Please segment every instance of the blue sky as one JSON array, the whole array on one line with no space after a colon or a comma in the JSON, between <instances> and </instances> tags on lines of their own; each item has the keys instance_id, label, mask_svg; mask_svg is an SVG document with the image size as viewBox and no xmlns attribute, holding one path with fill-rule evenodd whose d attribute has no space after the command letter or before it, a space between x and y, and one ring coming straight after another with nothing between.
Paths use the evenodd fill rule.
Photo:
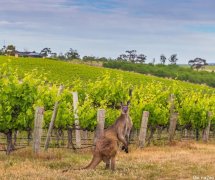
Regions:
<instances>
[{"instance_id":1,"label":"blue sky","mask_svg":"<svg viewBox=\"0 0 215 180\"><path fill-rule=\"evenodd\" d=\"M158 63L160 55L163 54L168 57L174 53L178 54L179 63L187 63L187 61L196 57L200 57L205 59L209 62L215 62L215 0L114 0L24 0L0 0L0 47L4 45L4 40L6 44L14 44L18 50L40 51L43 47L49 47L55 52L59 53L68 51L70 48L77 49L81 56L87 55L102 56L116 58L126 50L135 49L139 53L147 55L147 62L151 62L154 57Z\"/></svg>"}]
</instances>

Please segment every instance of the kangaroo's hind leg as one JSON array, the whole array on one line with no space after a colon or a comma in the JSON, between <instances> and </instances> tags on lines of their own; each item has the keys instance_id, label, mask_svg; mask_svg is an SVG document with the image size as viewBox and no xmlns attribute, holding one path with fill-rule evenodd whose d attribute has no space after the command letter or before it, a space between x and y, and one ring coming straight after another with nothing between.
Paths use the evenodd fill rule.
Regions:
<instances>
[{"instance_id":1,"label":"kangaroo's hind leg","mask_svg":"<svg viewBox=\"0 0 215 180\"><path fill-rule=\"evenodd\" d=\"M111 170L114 171L115 170L115 166L116 156L113 156L111 159Z\"/></svg>"},{"instance_id":2,"label":"kangaroo's hind leg","mask_svg":"<svg viewBox=\"0 0 215 180\"><path fill-rule=\"evenodd\" d=\"M103 160L105 164L105 169L110 169L110 159L105 157L104 159L103 157Z\"/></svg>"},{"instance_id":3,"label":"kangaroo's hind leg","mask_svg":"<svg viewBox=\"0 0 215 180\"><path fill-rule=\"evenodd\" d=\"M111 159L106 158L108 159L105 159L104 161L106 165L105 164L105 169L110 169L110 163L111 165L110 160Z\"/></svg>"},{"instance_id":4,"label":"kangaroo's hind leg","mask_svg":"<svg viewBox=\"0 0 215 180\"><path fill-rule=\"evenodd\" d=\"M106 157L108 156L103 156L103 158L102 159L105 164L105 169L110 169L110 158Z\"/></svg>"}]
</instances>

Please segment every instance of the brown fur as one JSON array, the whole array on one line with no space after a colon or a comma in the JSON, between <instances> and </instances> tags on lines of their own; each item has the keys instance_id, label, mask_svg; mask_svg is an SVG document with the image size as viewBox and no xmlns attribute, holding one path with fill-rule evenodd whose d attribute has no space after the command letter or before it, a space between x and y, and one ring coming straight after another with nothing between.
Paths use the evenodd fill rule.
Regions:
<instances>
[{"instance_id":1,"label":"brown fur","mask_svg":"<svg viewBox=\"0 0 215 180\"><path fill-rule=\"evenodd\" d=\"M127 127L127 131L125 133L125 137L128 144L129 144L131 130L133 126L133 123L131 117L128 115Z\"/></svg>"},{"instance_id":2,"label":"brown fur","mask_svg":"<svg viewBox=\"0 0 215 180\"><path fill-rule=\"evenodd\" d=\"M125 133L125 136L128 143L129 143L130 133L133 126L133 123L131 117L129 115L129 111L128 109L127 116L128 116L127 123L127 129Z\"/></svg>"},{"instance_id":3,"label":"brown fur","mask_svg":"<svg viewBox=\"0 0 215 180\"><path fill-rule=\"evenodd\" d=\"M128 136L129 138L130 131L132 126L132 122L130 117L128 114L128 106L126 111L124 111L123 107L126 107L122 105L122 112L120 116L119 116L114 124L107 129L105 130L104 135L97 140L95 149L93 154L93 158L89 165L84 168L85 169L95 169L98 164L102 161L106 162L106 167L107 169L111 168L111 170L115 170L115 160L118 148L119 141L123 143L124 149L127 153L128 151L128 142L125 137Z\"/></svg>"}]
</instances>

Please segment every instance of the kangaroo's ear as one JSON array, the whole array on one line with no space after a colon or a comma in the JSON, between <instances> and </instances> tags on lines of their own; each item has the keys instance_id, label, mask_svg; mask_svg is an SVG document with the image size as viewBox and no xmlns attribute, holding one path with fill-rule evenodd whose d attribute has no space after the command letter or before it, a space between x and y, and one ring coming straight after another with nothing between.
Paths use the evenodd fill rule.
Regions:
<instances>
[{"instance_id":1,"label":"kangaroo's ear","mask_svg":"<svg viewBox=\"0 0 215 180\"><path fill-rule=\"evenodd\" d=\"M127 103L127 105L130 105L130 100L128 100Z\"/></svg>"},{"instance_id":2,"label":"kangaroo's ear","mask_svg":"<svg viewBox=\"0 0 215 180\"><path fill-rule=\"evenodd\" d=\"M129 96L132 97L132 89L129 89Z\"/></svg>"},{"instance_id":3,"label":"kangaroo's ear","mask_svg":"<svg viewBox=\"0 0 215 180\"><path fill-rule=\"evenodd\" d=\"M119 110L123 107L119 105L118 105L114 107L116 108L115 109Z\"/></svg>"}]
</instances>

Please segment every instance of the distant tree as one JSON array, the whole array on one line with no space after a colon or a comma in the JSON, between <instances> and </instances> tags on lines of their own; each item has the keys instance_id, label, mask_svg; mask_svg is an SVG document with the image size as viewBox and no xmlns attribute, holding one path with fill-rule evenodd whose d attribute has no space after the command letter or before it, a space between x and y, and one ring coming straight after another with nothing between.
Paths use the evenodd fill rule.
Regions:
<instances>
[{"instance_id":1,"label":"distant tree","mask_svg":"<svg viewBox=\"0 0 215 180\"><path fill-rule=\"evenodd\" d=\"M7 46L5 51L7 55L9 55L14 56L16 51L16 49L14 45L9 45Z\"/></svg>"},{"instance_id":2,"label":"distant tree","mask_svg":"<svg viewBox=\"0 0 215 180\"><path fill-rule=\"evenodd\" d=\"M163 53L160 57L161 64L163 64L164 65L166 61L167 58L166 57Z\"/></svg>"},{"instance_id":3,"label":"distant tree","mask_svg":"<svg viewBox=\"0 0 215 180\"><path fill-rule=\"evenodd\" d=\"M130 62L135 63L136 57L137 59L137 55L136 52L138 51L134 50L127 50L126 53L127 53L127 57Z\"/></svg>"},{"instance_id":4,"label":"distant tree","mask_svg":"<svg viewBox=\"0 0 215 180\"><path fill-rule=\"evenodd\" d=\"M171 64L176 64L176 63L178 59L177 58L177 54L174 54L170 56L169 61Z\"/></svg>"},{"instance_id":5,"label":"distant tree","mask_svg":"<svg viewBox=\"0 0 215 180\"><path fill-rule=\"evenodd\" d=\"M63 53L59 53L59 56L58 54L57 59L61 60L65 60L66 58Z\"/></svg>"},{"instance_id":6,"label":"distant tree","mask_svg":"<svg viewBox=\"0 0 215 180\"><path fill-rule=\"evenodd\" d=\"M126 54L121 54L117 59L117 60L122 61L128 61L128 58Z\"/></svg>"},{"instance_id":7,"label":"distant tree","mask_svg":"<svg viewBox=\"0 0 215 180\"><path fill-rule=\"evenodd\" d=\"M135 60L133 60L137 63L145 63L146 59L147 55L146 57L144 54L141 54L137 55Z\"/></svg>"},{"instance_id":8,"label":"distant tree","mask_svg":"<svg viewBox=\"0 0 215 180\"><path fill-rule=\"evenodd\" d=\"M119 61L127 61L133 63L144 63L146 59L147 56L143 55L145 54L140 54L138 55L136 50L129 50L125 51L125 54L121 54L117 59Z\"/></svg>"},{"instance_id":9,"label":"distant tree","mask_svg":"<svg viewBox=\"0 0 215 180\"><path fill-rule=\"evenodd\" d=\"M70 49L67 53L66 51L65 57L66 55L66 59L71 60L76 59L80 59L80 55L78 54L77 50L75 50L71 48Z\"/></svg>"},{"instance_id":10,"label":"distant tree","mask_svg":"<svg viewBox=\"0 0 215 180\"><path fill-rule=\"evenodd\" d=\"M189 60L188 63L191 67L192 69L196 69L198 72L199 69L203 69L206 65L208 65L205 59L200 58L196 58L193 60Z\"/></svg>"},{"instance_id":11,"label":"distant tree","mask_svg":"<svg viewBox=\"0 0 215 180\"><path fill-rule=\"evenodd\" d=\"M52 52L50 55L51 58L56 59L57 57L57 53Z\"/></svg>"},{"instance_id":12,"label":"distant tree","mask_svg":"<svg viewBox=\"0 0 215 180\"><path fill-rule=\"evenodd\" d=\"M42 56L46 57L51 54L52 50L51 52L51 49L46 47L47 48L43 48L40 53Z\"/></svg>"},{"instance_id":13,"label":"distant tree","mask_svg":"<svg viewBox=\"0 0 215 180\"><path fill-rule=\"evenodd\" d=\"M98 61L107 61L109 60L105 57L102 57L98 58Z\"/></svg>"},{"instance_id":14,"label":"distant tree","mask_svg":"<svg viewBox=\"0 0 215 180\"><path fill-rule=\"evenodd\" d=\"M85 61L95 61L96 59L96 57L94 56L83 56L82 60Z\"/></svg>"},{"instance_id":15,"label":"distant tree","mask_svg":"<svg viewBox=\"0 0 215 180\"><path fill-rule=\"evenodd\" d=\"M3 46L0 50L0 55L5 55L6 53L6 46Z\"/></svg>"}]
</instances>

